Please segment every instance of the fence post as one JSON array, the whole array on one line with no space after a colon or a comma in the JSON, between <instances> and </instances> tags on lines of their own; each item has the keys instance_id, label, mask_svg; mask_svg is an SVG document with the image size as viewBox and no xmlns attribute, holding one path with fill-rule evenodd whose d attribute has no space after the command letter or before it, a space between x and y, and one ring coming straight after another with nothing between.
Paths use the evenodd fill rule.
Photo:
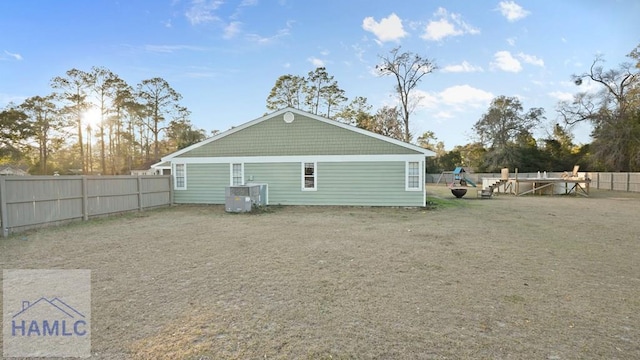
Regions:
<instances>
[{"instance_id":1,"label":"fence post","mask_svg":"<svg viewBox=\"0 0 640 360\"><path fill-rule=\"evenodd\" d=\"M7 223L8 219L7 212L6 189L6 180L4 176L0 176L0 211L2 230L2 237L8 237L9 224Z\"/></svg>"},{"instance_id":2,"label":"fence post","mask_svg":"<svg viewBox=\"0 0 640 360\"><path fill-rule=\"evenodd\" d=\"M596 189L600 189L600 173L598 172L596 176Z\"/></svg>"},{"instance_id":3,"label":"fence post","mask_svg":"<svg viewBox=\"0 0 640 360\"><path fill-rule=\"evenodd\" d=\"M82 208L83 220L86 221L89 219L88 198L88 186L87 182L88 182L86 175L82 175L81 180L82 178Z\"/></svg>"},{"instance_id":4,"label":"fence post","mask_svg":"<svg viewBox=\"0 0 640 360\"><path fill-rule=\"evenodd\" d=\"M610 173L610 190L613 191L614 189L614 174L612 173Z\"/></svg>"},{"instance_id":5,"label":"fence post","mask_svg":"<svg viewBox=\"0 0 640 360\"><path fill-rule=\"evenodd\" d=\"M143 209L143 197L142 190L143 192L142 185L142 179L140 175L138 175L137 178L137 187L138 203L138 207L139 211L142 211Z\"/></svg>"},{"instance_id":6,"label":"fence post","mask_svg":"<svg viewBox=\"0 0 640 360\"><path fill-rule=\"evenodd\" d=\"M169 181L169 189L170 205L173 206L174 204L174 194L173 179L173 175L171 174L168 179Z\"/></svg>"},{"instance_id":7,"label":"fence post","mask_svg":"<svg viewBox=\"0 0 640 360\"><path fill-rule=\"evenodd\" d=\"M630 187L631 173L627 173L626 190L628 192L630 192Z\"/></svg>"}]
</instances>

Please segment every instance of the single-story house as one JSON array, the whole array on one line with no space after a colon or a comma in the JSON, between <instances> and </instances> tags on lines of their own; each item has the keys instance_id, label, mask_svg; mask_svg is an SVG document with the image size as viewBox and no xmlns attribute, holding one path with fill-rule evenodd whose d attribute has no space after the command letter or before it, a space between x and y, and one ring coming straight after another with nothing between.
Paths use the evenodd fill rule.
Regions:
<instances>
[{"instance_id":1,"label":"single-story house","mask_svg":"<svg viewBox=\"0 0 640 360\"><path fill-rule=\"evenodd\" d=\"M16 166L7 165L3 165L1 166L0 167L0 175L5 176L26 176L30 174L24 169L20 167Z\"/></svg>"},{"instance_id":2,"label":"single-story house","mask_svg":"<svg viewBox=\"0 0 640 360\"><path fill-rule=\"evenodd\" d=\"M425 206L425 157L436 155L432 151L407 143L293 108L285 108L241 125L163 157L155 166L162 168L170 167L173 178L175 203L192 203L225 204L225 188L233 185L266 184L268 204L297 205L416 206Z\"/></svg>"}]
</instances>

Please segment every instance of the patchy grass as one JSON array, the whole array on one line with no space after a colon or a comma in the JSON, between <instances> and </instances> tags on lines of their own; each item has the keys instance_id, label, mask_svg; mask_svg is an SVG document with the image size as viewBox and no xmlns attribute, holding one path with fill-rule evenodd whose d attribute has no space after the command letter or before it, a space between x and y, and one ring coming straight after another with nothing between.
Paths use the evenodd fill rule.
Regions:
<instances>
[{"instance_id":1,"label":"patchy grass","mask_svg":"<svg viewBox=\"0 0 640 360\"><path fill-rule=\"evenodd\" d=\"M416 358L439 359L627 359L640 358L640 278L637 271L637 256L640 252L640 223L636 220L640 195L597 193L592 198L536 196L526 197L501 196L483 201L469 196L456 200L445 187L427 190L436 210L368 207L275 207L256 216L235 216L225 213L223 206L181 206L32 232L0 240L0 261L4 268L92 269L92 359L381 359Z\"/></svg>"},{"instance_id":2,"label":"patchy grass","mask_svg":"<svg viewBox=\"0 0 640 360\"><path fill-rule=\"evenodd\" d=\"M448 199L432 196L431 197L427 196L427 208L434 209L439 209L458 208L467 206L469 204L466 202L462 199Z\"/></svg>"}]
</instances>

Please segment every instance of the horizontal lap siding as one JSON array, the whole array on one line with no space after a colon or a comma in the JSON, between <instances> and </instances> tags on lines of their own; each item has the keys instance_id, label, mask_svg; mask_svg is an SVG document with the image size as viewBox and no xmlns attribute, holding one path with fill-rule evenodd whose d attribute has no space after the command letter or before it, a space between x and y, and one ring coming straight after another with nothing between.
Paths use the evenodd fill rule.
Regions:
<instances>
[{"instance_id":1,"label":"horizontal lap siding","mask_svg":"<svg viewBox=\"0 0 640 360\"><path fill-rule=\"evenodd\" d=\"M321 162L317 164L317 191L301 191L301 163L291 163L245 164L245 180L268 184L269 204L298 205L352 205L375 206L424 206L423 191L405 191L405 162L338 162L334 163Z\"/></svg>"},{"instance_id":2,"label":"horizontal lap siding","mask_svg":"<svg viewBox=\"0 0 640 360\"><path fill-rule=\"evenodd\" d=\"M251 182L264 184L268 184L268 196L269 204L284 204L289 205L296 204L300 204L299 198L301 191L301 163L263 163L257 164L245 163L244 173L246 182Z\"/></svg>"},{"instance_id":3,"label":"horizontal lap siding","mask_svg":"<svg viewBox=\"0 0 640 360\"><path fill-rule=\"evenodd\" d=\"M230 164L187 164L186 168L187 190L174 190L174 203L192 203L215 204L224 204L225 200L225 188L229 186L230 178Z\"/></svg>"},{"instance_id":4,"label":"horizontal lap siding","mask_svg":"<svg viewBox=\"0 0 640 360\"><path fill-rule=\"evenodd\" d=\"M351 130L296 114L293 123L284 123L283 114L238 131L235 133L195 148L177 157L220 157L257 156L324 155L369 155L392 154L420 154L415 150Z\"/></svg>"}]
</instances>

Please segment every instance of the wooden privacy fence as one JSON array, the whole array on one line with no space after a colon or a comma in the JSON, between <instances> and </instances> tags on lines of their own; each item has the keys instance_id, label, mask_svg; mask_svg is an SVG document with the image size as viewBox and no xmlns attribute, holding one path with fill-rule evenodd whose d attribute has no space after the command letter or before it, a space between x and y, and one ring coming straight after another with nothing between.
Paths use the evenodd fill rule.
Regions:
<instances>
[{"instance_id":1,"label":"wooden privacy fence","mask_svg":"<svg viewBox=\"0 0 640 360\"><path fill-rule=\"evenodd\" d=\"M633 192L640 192L640 173L621 173L599 172L597 173L588 173L588 177L592 180L591 185L592 188L607 190Z\"/></svg>"},{"instance_id":2,"label":"wooden privacy fence","mask_svg":"<svg viewBox=\"0 0 640 360\"><path fill-rule=\"evenodd\" d=\"M584 174L591 180L590 187L592 189L632 192L640 192L640 173L622 172L585 172ZM426 183L437 183L446 184L451 182L453 175L449 173L443 174L427 174L426 179ZM500 178L501 173L467 173L464 175L479 184L482 184L482 178ZM538 173L518 173L518 178L534 178L538 176ZM561 177L564 172L548 172L547 177ZM514 173L512 171L509 176L514 177Z\"/></svg>"},{"instance_id":3,"label":"wooden privacy fence","mask_svg":"<svg viewBox=\"0 0 640 360\"><path fill-rule=\"evenodd\" d=\"M172 176L15 176L0 176L0 216L3 236L6 237L10 233L47 225L76 220L87 220L94 217L161 206L172 205L173 199Z\"/></svg>"}]
</instances>

